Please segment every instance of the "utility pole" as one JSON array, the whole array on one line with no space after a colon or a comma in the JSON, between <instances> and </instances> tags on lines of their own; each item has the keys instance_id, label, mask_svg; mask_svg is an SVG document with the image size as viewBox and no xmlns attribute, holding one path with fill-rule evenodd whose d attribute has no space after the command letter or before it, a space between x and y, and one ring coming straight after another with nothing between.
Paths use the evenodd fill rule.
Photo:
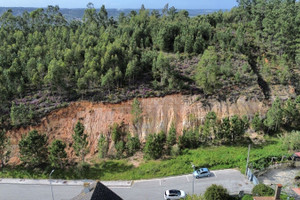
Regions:
<instances>
[{"instance_id":1,"label":"utility pole","mask_svg":"<svg viewBox=\"0 0 300 200\"><path fill-rule=\"evenodd\" d=\"M249 160L250 152L251 144L249 144L248 149L248 153L246 166L246 170L245 174L247 175L248 168Z\"/></svg>"},{"instance_id":2,"label":"utility pole","mask_svg":"<svg viewBox=\"0 0 300 200\"><path fill-rule=\"evenodd\" d=\"M52 196L52 200L54 200L53 190L52 186L52 182L51 177L52 173L56 170L53 169L49 175L50 182L51 192Z\"/></svg>"},{"instance_id":3,"label":"utility pole","mask_svg":"<svg viewBox=\"0 0 300 200\"><path fill-rule=\"evenodd\" d=\"M192 172L192 177L193 181L192 186L192 195L194 195L194 176ZM195 166L192 162L191 165L192 163L193 173L195 170Z\"/></svg>"}]
</instances>

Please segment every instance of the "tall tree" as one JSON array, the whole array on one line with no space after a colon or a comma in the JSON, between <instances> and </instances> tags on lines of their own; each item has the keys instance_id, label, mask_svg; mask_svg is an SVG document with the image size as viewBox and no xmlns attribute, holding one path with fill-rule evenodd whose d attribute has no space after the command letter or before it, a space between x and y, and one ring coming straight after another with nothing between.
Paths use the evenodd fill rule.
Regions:
<instances>
[{"instance_id":1,"label":"tall tree","mask_svg":"<svg viewBox=\"0 0 300 200\"><path fill-rule=\"evenodd\" d=\"M198 64L195 77L196 82L202 89L203 87L204 92L209 94L213 92L218 86L220 84L217 77L220 71L218 63L218 57L215 48L211 46L206 50L205 51Z\"/></svg>"},{"instance_id":2,"label":"tall tree","mask_svg":"<svg viewBox=\"0 0 300 200\"><path fill-rule=\"evenodd\" d=\"M143 113L140 101L136 98L134 98L132 104L131 115L132 113L132 121L133 125L137 128L139 122L140 122L142 115L142 111Z\"/></svg>"},{"instance_id":3,"label":"tall tree","mask_svg":"<svg viewBox=\"0 0 300 200\"><path fill-rule=\"evenodd\" d=\"M128 136L128 138L126 144L126 150L127 156L131 156L139 150L140 150L140 141L138 137L137 136L135 137Z\"/></svg>"},{"instance_id":4,"label":"tall tree","mask_svg":"<svg viewBox=\"0 0 300 200\"><path fill-rule=\"evenodd\" d=\"M217 117L215 112L211 111L212 112L208 112L205 118L205 121L203 126L202 127L202 131L201 129L202 134L201 136L202 140L206 141L210 140L214 137L216 136L217 126L216 127Z\"/></svg>"},{"instance_id":5,"label":"tall tree","mask_svg":"<svg viewBox=\"0 0 300 200\"><path fill-rule=\"evenodd\" d=\"M47 138L48 137L44 134L39 134L38 131L34 130L30 131L27 135L23 135L22 138L19 143L20 156L20 160L25 164L30 167L36 167L40 165L44 164L48 162Z\"/></svg>"},{"instance_id":6,"label":"tall tree","mask_svg":"<svg viewBox=\"0 0 300 200\"><path fill-rule=\"evenodd\" d=\"M278 131L282 123L282 113L281 102L279 98L277 97L272 104L271 108L268 111L266 115L266 119L264 120L264 124L268 129L268 130L272 132L273 131Z\"/></svg>"},{"instance_id":7,"label":"tall tree","mask_svg":"<svg viewBox=\"0 0 300 200\"><path fill-rule=\"evenodd\" d=\"M164 150L164 146L166 137L164 132L160 132L159 134L152 134L148 135L146 139L146 143L144 149L145 157L148 158L152 159L156 159L160 158L163 154Z\"/></svg>"},{"instance_id":8,"label":"tall tree","mask_svg":"<svg viewBox=\"0 0 300 200\"><path fill-rule=\"evenodd\" d=\"M108 19L108 14L106 9L104 5L102 5L98 14L99 20L101 25L106 28L107 27Z\"/></svg>"},{"instance_id":9,"label":"tall tree","mask_svg":"<svg viewBox=\"0 0 300 200\"><path fill-rule=\"evenodd\" d=\"M98 153L100 158L106 158L108 151L109 147L109 143L108 139L105 135L101 134L99 139L98 142Z\"/></svg>"},{"instance_id":10,"label":"tall tree","mask_svg":"<svg viewBox=\"0 0 300 200\"><path fill-rule=\"evenodd\" d=\"M51 166L56 168L61 167L59 168L63 169L66 163L67 154L65 150L66 146L66 145L63 141L59 140L54 140L49 148L49 160L51 164Z\"/></svg>"},{"instance_id":11,"label":"tall tree","mask_svg":"<svg viewBox=\"0 0 300 200\"><path fill-rule=\"evenodd\" d=\"M79 156L80 159L83 163L85 158L85 157L89 151L88 147L88 139L87 141L88 135L84 133L84 127L83 125L79 120L73 130L74 131L74 135L73 133L72 137L74 141L73 147L77 156Z\"/></svg>"}]
</instances>

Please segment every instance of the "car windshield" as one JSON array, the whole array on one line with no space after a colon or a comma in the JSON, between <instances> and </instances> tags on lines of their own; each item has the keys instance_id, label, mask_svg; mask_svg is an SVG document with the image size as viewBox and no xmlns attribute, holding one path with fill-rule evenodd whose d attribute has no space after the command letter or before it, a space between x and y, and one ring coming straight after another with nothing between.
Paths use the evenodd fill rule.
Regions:
<instances>
[{"instance_id":1,"label":"car windshield","mask_svg":"<svg viewBox=\"0 0 300 200\"><path fill-rule=\"evenodd\" d=\"M169 196L180 196L181 192L178 190L170 190L169 193L170 193Z\"/></svg>"}]
</instances>

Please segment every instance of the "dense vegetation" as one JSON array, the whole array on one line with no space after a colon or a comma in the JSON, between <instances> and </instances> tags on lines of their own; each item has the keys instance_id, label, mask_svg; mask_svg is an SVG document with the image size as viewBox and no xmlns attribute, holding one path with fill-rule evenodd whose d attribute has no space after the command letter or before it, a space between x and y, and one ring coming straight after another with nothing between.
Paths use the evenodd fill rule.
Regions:
<instances>
[{"instance_id":1,"label":"dense vegetation","mask_svg":"<svg viewBox=\"0 0 300 200\"><path fill-rule=\"evenodd\" d=\"M246 165L248 146L239 145L233 146L224 146L204 146L200 148L192 150L187 149L180 155L172 157L168 159L152 160L144 160L138 167L134 167L127 159L109 160L101 160L100 163L97 159L90 165L70 166L62 170L58 165L54 174L53 173L54 178L65 179L80 179L85 178L89 179L110 180L134 180L185 174L191 173L193 169L190 163L194 163L198 167L208 167L212 170L218 169L235 168L239 168L244 174ZM253 145L250 154L250 162L252 166L258 169L268 166L271 162L271 157L276 157L280 162L282 155L290 156L289 155L278 139L269 139L262 145ZM48 178L49 172L53 169L52 166L48 165L41 168L27 168L23 165L13 168L7 167L0 170L1 177L30 178ZM220 159L220 155L222 155L222 159Z\"/></svg>"},{"instance_id":2,"label":"dense vegetation","mask_svg":"<svg viewBox=\"0 0 300 200\"><path fill-rule=\"evenodd\" d=\"M38 9L29 13L24 12L22 16L14 16L9 9L0 18L0 111L0 153L1 165L6 164L10 154L9 141L3 129L35 123L39 117L69 101L85 98L91 100L116 102L130 98L156 96L177 92L212 95L220 99L227 98L227 95L247 89L248 96L256 94L255 85L261 88L264 98L269 99L271 84L294 85L298 93L298 66L300 62L299 42L300 34L300 3L290 0L245 0L239 2L239 6L228 12L219 12L190 18L188 12L184 11L177 12L176 8L166 5L161 13L147 10L142 6L138 12L133 11L126 15L121 13L117 20L109 17L104 6L98 11L89 3L82 20L67 21L60 12L58 7L49 6L46 10ZM263 146L254 146L251 156L252 168L262 169L269 165L272 157L280 158L290 150L299 149L300 127L299 121L300 97L282 102L279 98L275 99L265 117L259 112L250 121L247 117L235 116L218 119L215 113L209 112L202 125L193 122L194 116L189 116L192 128L179 133L180 137L176 138L176 130L173 125L168 134L163 132L150 134L146 139L146 143L142 145L137 137L133 137L124 130L122 124L112 124L110 137L102 135L97 143L100 160L107 157L121 159L134 155L138 151L142 150L147 161L138 168L128 165L126 161L112 161L102 160L94 165L84 163L87 152L87 136L80 121L74 128L72 147L81 163L77 166L69 162L65 150L66 144L59 140L55 140L49 145L45 133L30 132L19 142L20 156L23 164L15 169L2 168L1 177L47 177L50 166L58 169L55 176L60 178L125 179L138 179L190 173L191 169L190 163L215 169L237 167L243 170L245 166L247 148L242 145L249 142L246 131L250 129L272 135L285 130L296 130L290 134L283 135L283 142L271 141ZM133 126L139 126L142 110L138 100L134 98L132 110ZM233 144L238 143L242 146L224 147L216 147L208 145ZM159 161L150 159L169 158ZM113 152L108 152L110 146ZM223 158L218 157L222 152Z\"/></svg>"},{"instance_id":3,"label":"dense vegetation","mask_svg":"<svg viewBox=\"0 0 300 200\"><path fill-rule=\"evenodd\" d=\"M133 11L126 15L122 12L117 19L109 17L104 6L97 10L89 3L82 20L67 21L57 7L50 6L46 9L37 9L29 13L25 12L20 16L14 16L11 10L6 11L0 18L0 90L0 127L18 126L36 122L39 117L71 100L82 98L115 102L138 96L157 96L174 92L201 93L208 95L216 95L220 98L226 98L226 94L247 88L250 96L256 92L247 87L259 84L266 98L269 98L269 84L293 84L297 87L297 66L300 62L300 54L298 46L300 33L298 28L300 20L299 3L292 0L267 0L247 1L239 1L239 5L228 12L219 12L190 18L188 12L183 10L178 12L175 8L166 6L161 12L145 9L143 5L138 12Z\"/></svg>"}]
</instances>

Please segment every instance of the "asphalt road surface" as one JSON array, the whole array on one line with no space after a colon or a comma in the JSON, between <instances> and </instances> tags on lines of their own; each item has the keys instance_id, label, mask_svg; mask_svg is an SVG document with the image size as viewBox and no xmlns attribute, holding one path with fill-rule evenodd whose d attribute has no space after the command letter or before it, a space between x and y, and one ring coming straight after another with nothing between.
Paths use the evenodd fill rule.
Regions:
<instances>
[{"instance_id":1,"label":"asphalt road surface","mask_svg":"<svg viewBox=\"0 0 300 200\"><path fill-rule=\"evenodd\" d=\"M0 184L0 200L52 200L52 197L50 185L45 185L13 184ZM79 194L83 188L83 186L53 186L53 195L55 200L65 200L70 199L75 196Z\"/></svg>"},{"instance_id":2,"label":"asphalt road surface","mask_svg":"<svg viewBox=\"0 0 300 200\"><path fill-rule=\"evenodd\" d=\"M184 190L187 194L192 194L193 188L193 175L184 175L182 176L172 177L160 179L143 181L135 181L131 188L109 188L112 190L125 200L136 200L140 199L147 200L156 200L163 199L163 195L165 190L170 189L177 189ZM212 176L198 179L194 179L194 194L202 194L205 192L206 188L214 184L222 185L223 187L227 188L230 194L238 194L242 190L246 193L250 193L253 187L252 183L247 180L245 176L241 174L238 170L230 169L226 170L212 171Z\"/></svg>"},{"instance_id":3,"label":"asphalt road surface","mask_svg":"<svg viewBox=\"0 0 300 200\"><path fill-rule=\"evenodd\" d=\"M227 188L230 194L237 194L242 190L246 193L250 193L253 187L252 183L247 180L245 176L241 174L238 170L230 169L226 170L211 171L213 176L197 179L193 179L193 175L184 175L180 176L157 179L134 181L131 186L124 186L115 184L119 186L110 186L108 187L125 200L158 200L163 199L164 191L168 189L179 189L184 190L187 194L192 194L193 189L193 185L195 194L202 194L205 192L206 188L213 184L217 184ZM50 185L18 184L6 184L4 180L0 185L0 200L52 200ZM63 200L70 199L79 194L84 187L80 185L75 186L67 185L54 185L53 188L54 200Z\"/></svg>"}]
</instances>

